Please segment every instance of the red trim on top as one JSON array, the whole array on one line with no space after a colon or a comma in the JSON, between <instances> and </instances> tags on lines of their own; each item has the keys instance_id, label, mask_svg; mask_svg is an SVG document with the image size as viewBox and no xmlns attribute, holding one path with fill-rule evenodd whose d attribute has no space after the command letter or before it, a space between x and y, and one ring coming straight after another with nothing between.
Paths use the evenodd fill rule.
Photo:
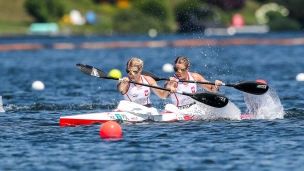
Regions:
<instances>
[{"instance_id":1,"label":"red trim on top","mask_svg":"<svg viewBox=\"0 0 304 171\"><path fill-rule=\"evenodd\" d=\"M151 84L149 82L144 75L141 75L149 85ZM143 81L142 82L143 84Z\"/></svg>"},{"instance_id":2,"label":"red trim on top","mask_svg":"<svg viewBox=\"0 0 304 171\"><path fill-rule=\"evenodd\" d=\"M179 104L179 101L175 92L174 95L176 99L176 106L180 105Z\"/></svg>"},{"instance_id":3,"label":"red trim on top","mask_svg":"<svg viewBox=\"0 0 304 171\"><path fill-rule=\"evenodd\" d=\"M127 95L129 94L126 94L126 95L128 98L130 102L132 102L131 98Z\"/></svg>"},{"instance_id":4,"label":"red trim on top","mask_svg":"<svg viewBox=\"0 0 304 171\"><path fill-rule=\"evenodd\" d=\"M146 79L144 75L141 75L141 79L144 78L146 82L150 85L149 81ZM149 104L149 95L146 99L146 104ZM145 83L143 81L142 79L142 83ZM151 93L151 90L150 91Z\"/></svg>"},{"instance_id":5,"label":"red trim on top","mask_svg":"<svg viewBox=\"0 0 304 171\"><path fill-rule=\"evenodd\" d=\"M191 73L187 72L187 80L190 80L189 74ZM182 84L186 85L190 83L187 82L183 82Z\"/></svg>"},{"instance_id":6,"label":"red trim on top","mask_svg":"<svg viewBox=\"0 0 304 171\"><path fill-rule=\"evenodd\" d=\"M140 77L141 83L143 83L142 76L141 74ZM139 85L139 87L142 87L142 85ZM135 85L135 84L134 83L134 85Z\"/></svg>"},{"instance_id":7,"label":"red trim on top","mask_svg":"<svg viewBox=\"0 0 304 171\"><path fill-rule=\"evenodd\" d=\"M191 73L187 72L187 79L185 80L190 80L189 74ZM189 82L184 82L181 84L187 85L188 83ZM174 76L176 79L179 79L175 73ZM194 78L193 77L193 79L194 79ZM177 85L178 87L178 84Z\"/></svg>"},{"instance_id":8,"label":"red trim on top","mask_svg":"<svg viewBox=\"0 0 304 171\"><path fill-rule=\"evenodd\" d=\"M124 95L129 91L129 90L131 82L130 84L129 82L127 90L125 94L121 94ZM142 78L141 76L143 75L140 75L141 82L143 83ZM129 80L131 80L129 76L128 75ZM139 87L142 87L142 85L139 85ZM131 83L135 85L134 86L136 85L133 83ZM147 80L147 82L148 82L148 81Z\"/></svg>"},{"instance_id":9,"label":"red trim on top","mask_svg":"<svg viewBox=\"0 0 304 171\"><path fill-rule=\"evenodd\" d=\"M141 84L142 83L143 83L142 79L142 75L140 75ZM137 86L133 83L135 87L139 86L137 87L142 87L142 85L137 85Z\"/></svg>"},{"instance_id":10,"label":"red trim on top","mask_svg":"<svg viewBox=\"0 0 304 171\"><path fill-rule=\"evenodd\" d=\"M175 73L174 76L177 80L178 78ZM177 90L179 83L178 85L178 81L177 84L176 88ZM174 94L175 94L175 93L174 92Z\"/></svg>"},{"instance_id":11,"label":"red trim on top","mask_svg":"<svg viewBox=\"0 0 304 171\"><path fill-rule=\"evenodd\" d=\"M97 123L104 123L110 120L103 120L87 119L81 119L65 118L60 118L60 127L71 126L85 125L89 125Z\"/></svg>"}]
</instances>

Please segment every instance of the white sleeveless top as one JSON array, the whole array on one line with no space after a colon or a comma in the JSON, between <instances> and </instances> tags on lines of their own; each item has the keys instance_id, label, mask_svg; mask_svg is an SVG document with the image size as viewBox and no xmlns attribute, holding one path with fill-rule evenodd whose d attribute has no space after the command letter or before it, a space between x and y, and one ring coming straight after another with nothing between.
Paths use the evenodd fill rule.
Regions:
<instances>
[{"instance_id":1,"label":"white sleeveless top","mask_svg":"<svg viewBox=\"0 0 304 171\"><path fill-rule=\"evenodd\" d=\"M195 100L188 96L183 95L175 93L173 93L170 95L172 103L176 106L182 106L191 104L195 103ZM196 83L186 83L178 82L177 88L177 92L178 91L189 93L193 93L197 92L197 87ZM189 80L194 81L195 81L194 79L188 71L188 76ZM178 78L175 74L174 77Z\"/></svg>"},{"instance_id":2,"label":"white sleeveless top","mask_svg":"<svg viewBox=\"0 0 304 171\"><path fill-rule=\"evenodd\" d=\"M150 98L150 91L151 93L150 87L143 86L137 87L133 84L135 83L130 83L130 86L127 92L123 95L124 99L129 101L137 103L143 105L151 104ZM143 84L149 84L145 77L141 75L141 77L140 75Z\"/></svg>"}]
</instances>

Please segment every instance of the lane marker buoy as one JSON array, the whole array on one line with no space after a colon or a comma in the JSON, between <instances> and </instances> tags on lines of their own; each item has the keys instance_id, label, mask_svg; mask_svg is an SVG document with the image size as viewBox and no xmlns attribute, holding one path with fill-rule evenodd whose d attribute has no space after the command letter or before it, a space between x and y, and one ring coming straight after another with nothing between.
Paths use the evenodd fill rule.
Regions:
<instances>
[{"instance_id":1,"label":"lane marker buoy","mask_svg":"<svg viewBox=\"0 0 304 171\"><path fill-rule=\"evenodd\" d=\"M165 72L170 73L174 72L173 65L169 63L167 63L163 65L162 70Z\"/></svg>"},{"instance_id":2,"label":"lane marker buoy","mask_svg":"<svg viewBox=\"0 0 304 171\"><path fill-rule=\"evenodd\" d=\"M45 86L43 82L41 81L34 81L32 84L32 88L36 90L44 90L45 88Z\"/></svg>"},{"instance_id":3,"label":"lane marker buoy","mask_svg":"<svg viewBox=\"0 0 304 171\"><path fill-rule=\"evenodd\" d=\"M120 70L116 69L112 69L109 73L109 74L111 77L120 78L122 77L122 72L121 74Z\"/></svg>"},{"instance_id":4,"label":"lane marker buoy","mask_svg":"<svg viewBox=\"0 0 304 171\"><path fill-rule=\"evenodd\" d=\"M304 73L300 73L296 76L296 80L299 81L304 81Z\"/></svg>"},{"instance_id":5,"label":"lane marker buoy","mask_svg":"<svg viewBox=\"0 0 304 171\"><path fill-rule=\"evenodd\" d=\"M108 140L115 139L121 139L122 135L122 129L121 127L117 122L113 121L108 121L104 123L103 123L100 129L100 137L104 139L110 139Z\"/></svg>"}]
</instances>

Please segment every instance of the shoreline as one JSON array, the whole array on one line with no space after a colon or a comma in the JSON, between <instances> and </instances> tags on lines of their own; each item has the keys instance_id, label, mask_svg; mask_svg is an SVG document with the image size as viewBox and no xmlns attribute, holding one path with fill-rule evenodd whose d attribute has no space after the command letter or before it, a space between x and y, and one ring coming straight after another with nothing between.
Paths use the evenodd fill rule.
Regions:
<instances>
[{"instance_id":1,"label":"shoreline","mask_svg":"<svg viewBox=\"0 0 304 171\"><path fill-rule=\"evenodd\" d=\"M25 50L51 49L63 50L72 49L104 49L127 48L150 48L173 47L183 47L206 46L224 46L247 45L290 45L288 46L295 45L304 45L304 37L299 37L297 38L236 38L214 39L189 39L170 41L163 40L145 41L121 41L99 42L94 42L72 43L52 43L48 44L32 43L24 43L4 44L0 44L0 51Z\"/></svg>"}]
</instances>

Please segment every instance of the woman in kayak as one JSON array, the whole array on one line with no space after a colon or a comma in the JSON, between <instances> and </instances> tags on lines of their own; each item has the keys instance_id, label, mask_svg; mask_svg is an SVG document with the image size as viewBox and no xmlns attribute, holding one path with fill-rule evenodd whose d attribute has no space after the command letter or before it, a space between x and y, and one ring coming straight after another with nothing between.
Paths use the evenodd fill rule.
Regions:
<instances>
[{"instance_id":1,"label":"woman in kayak","mask_svg":"<svg viewBox=\"0 0 304 171\"><path fill-rule=\"evenodd\" d=\"M190 93L194 93L197 92L197 85L196 83L192 83L178 82L178 80L187 80L203 82L209 82L209 81L199 74L194 72L189 72L190 64L190 62L188 58L184 56L180 56L175 59L174 69L175 73L171 78L170 76L170 81L166 82L164 87L173 89L174 87L178 91ZM194 101L191 97L175 93L171 93L170 96L173 104L179 108L179 109L183 109L188 108L194 104L195 104L195 99ZM220 90L218 86L222 85L222 82L219 80L215 80L215 85L203 84L199 84L200 86L208 91L216 93Z\"/></svg>"},{"instance_id":2,"label":"woman in kayak","mask_svg":"<svg viewBox=\"0 0 304 171\"><path fill-rule=\"evenodd\" d=\"M150 95L151 89L150 87L139 85L133 84L135 83L130 83L129 80L145 84L156 86L158 86L156 82L153 78L149 76L141 75L143 68L144 63L141 59L133 57L134 58L129 59L127 63L126 64L126 71L129 77L125 77L118 83L117 88L121 93L123 95L124 99L139 104L143 105L147 107L151 107ZM164 99L168 97L170 93L169 91L160 90L158 89L152 88L152 91L159 97ZM172 92L176 91L174 90L176 89L172 88Z\"/></svg>"}]
</instances>

